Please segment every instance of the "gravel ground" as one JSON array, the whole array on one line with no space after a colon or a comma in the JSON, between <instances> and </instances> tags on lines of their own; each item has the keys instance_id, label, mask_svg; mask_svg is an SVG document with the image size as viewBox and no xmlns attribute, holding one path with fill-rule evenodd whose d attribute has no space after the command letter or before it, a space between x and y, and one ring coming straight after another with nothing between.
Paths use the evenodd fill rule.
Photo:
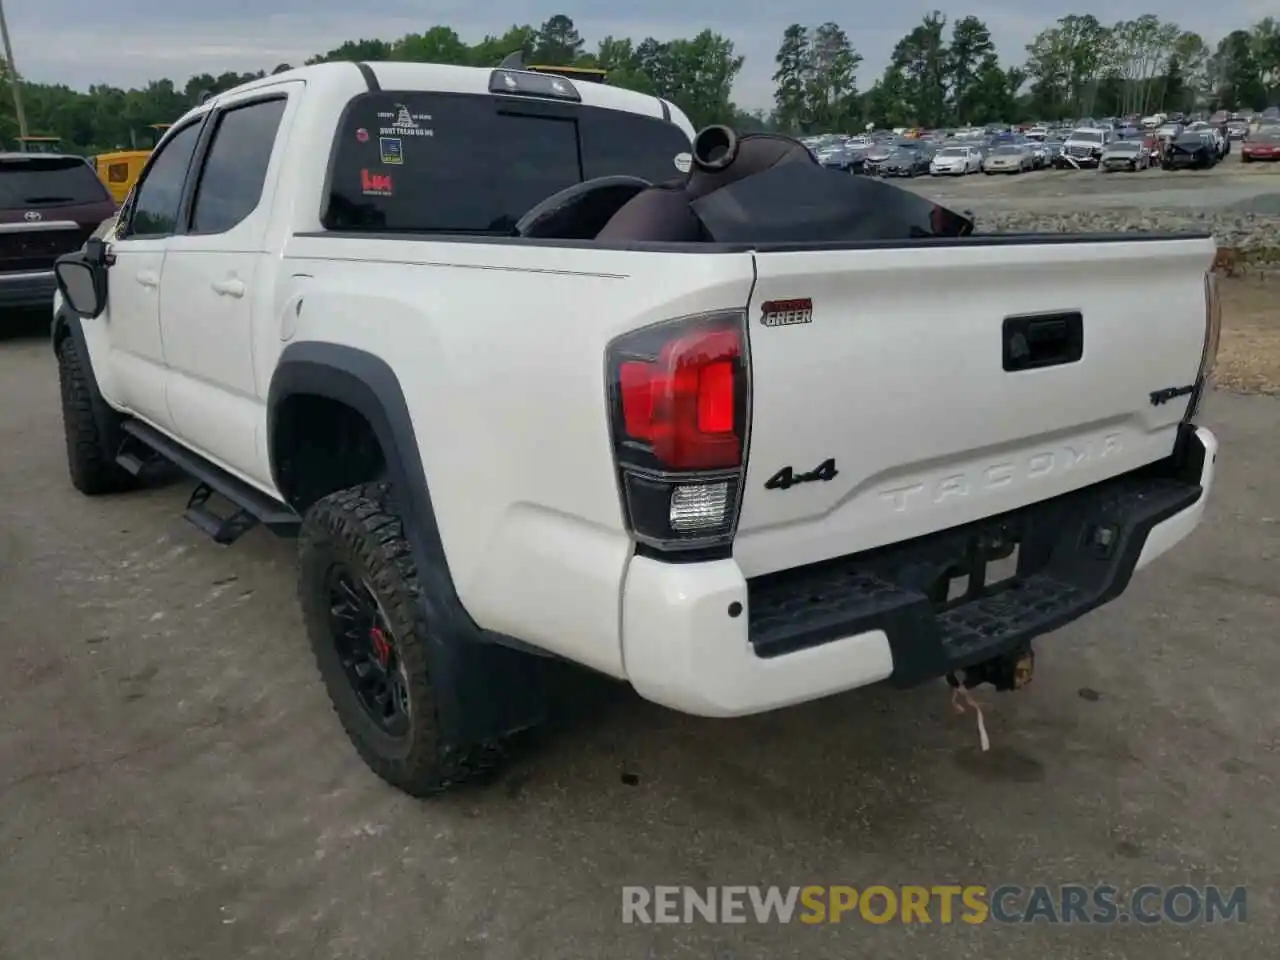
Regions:
<instances>
[{"instance_id":1,"label":"gravel ground","mask_svg":"<svg viewBox=\"0 0 1280 960\"><path fill-rule=\"evenodd\" d=\"M1101 174L1095 171L1043 171L1010 176L971 176L953 179L932 178L898 182L954 208L972 211L983 231L1099 232L1212 232L1220 245L1258 253L1280 249L1280 163L1244 165L1235 153L1210 171L1166 171L1156 168L1136 173Z\"/></svg>"}]
</instances>

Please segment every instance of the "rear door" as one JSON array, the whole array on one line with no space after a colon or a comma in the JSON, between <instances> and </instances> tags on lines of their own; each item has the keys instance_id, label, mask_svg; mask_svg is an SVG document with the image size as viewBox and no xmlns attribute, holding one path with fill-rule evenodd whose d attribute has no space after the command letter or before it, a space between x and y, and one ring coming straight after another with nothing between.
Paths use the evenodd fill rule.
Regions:
<instances>
[{"instance_id":1,"label":"rear door","mask_svg":"<svg viewBox=\"0 0 1280 960\"><path fill-rule=\"evenodd\" d=\"M1170 454L1187 399L1153 405L1151 392L1195 383L1205 335L1204 277L1214 254L1211 239L1197 240L989 245L979 242L880 249L756 253L757 275L749 316L752 407L748 467L734 554L749 576L870 549L1028 505L1137 468Z\"/></svg>"}]
</instances>

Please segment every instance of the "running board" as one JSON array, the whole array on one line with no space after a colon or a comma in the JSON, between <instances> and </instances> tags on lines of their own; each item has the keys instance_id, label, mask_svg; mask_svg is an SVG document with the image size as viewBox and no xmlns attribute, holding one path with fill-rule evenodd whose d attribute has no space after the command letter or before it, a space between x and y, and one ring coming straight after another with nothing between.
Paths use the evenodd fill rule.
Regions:
<instances>
[{"instance_id":1,"label":"running board","mask_svg":"<svg viewBox=\"0 0 1280 960\"><path fill-rule=\"evenodd\" d=\"M136 440L152 452L199 481L189 500L185 515L187 520L220 544L230 544L259 523L281 536L295 536L301 519L291 508L258 490L150 426L135 420L127 420L121 426L127 436L116 461L125 469L135 474L146 466L129 440ZM214 492L236 507L234 513L224 516L209 509L208 502Z\"/></svg>"}]
</instances>

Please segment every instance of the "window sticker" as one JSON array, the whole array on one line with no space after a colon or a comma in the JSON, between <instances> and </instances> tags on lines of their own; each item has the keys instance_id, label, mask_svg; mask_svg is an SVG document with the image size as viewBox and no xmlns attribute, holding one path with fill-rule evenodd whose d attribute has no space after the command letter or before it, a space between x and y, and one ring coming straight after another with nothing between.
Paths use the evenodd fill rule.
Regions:
<instances>
[{"instance_id":1,"label":"window sticker","mask_svg":"<svg viewBox=\"0 0 1280 960\"><path fill-rule=\"evenodd\" d=\"M381 111L376 114L377 118L387 124L379 128L379 136L402 137L430 137L434 135L433 129L423 125L432 122L432 115L423 113L412 113L405 104L396 104L393 111Z\"/></svg>"},{"instance_id":2,"label":"window sticker","mask_svg":"<svg viewBox=\"0 0 1280 960\"><path fill-rule=\"evenodd\" d=\"M367 143L370 139L370 135L367 129L363 128L356 129L356 138L359 143Z\"/></svg>"},{"instance_id":3,"label":"window sticker","mask_svg":"<svg viewBox=\"0 0 1280 960\"><path fill-rule=\"evenodd\" d=\"M403 141L397 137L379 137L381 163L385 165L403 165Z\"/></svg>"},{"instance_id":4,"label":"window sticker","mask_svg":"<svg viewBox=\"0 0 1280 960\"><path fill-rule=\"evenodd\" d=\"M674 165L680 173L688 173L692 165L692 157L690 153L684 152L677 154L674 158Z\"/></svg>"},{"instance_id":5,"label":"window sticker","mask_svg":"<svg viewBox=\"0 0 1280 960\"><path fill-rule=\"evenodd\" d=\"M389 197L393 195L393 185L391 175L372 172L367 169L361 169L362 191L363 195Z\"/></svg>"}]
</instances>

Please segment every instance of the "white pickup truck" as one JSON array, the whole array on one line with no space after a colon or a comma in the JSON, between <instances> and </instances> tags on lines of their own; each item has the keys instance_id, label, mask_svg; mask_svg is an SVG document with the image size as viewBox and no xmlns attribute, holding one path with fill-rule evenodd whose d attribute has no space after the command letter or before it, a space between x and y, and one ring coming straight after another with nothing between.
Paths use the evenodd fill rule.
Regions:
<instances>
[{"instance_id":1,"label":"white pickup truck","mask_svg":"<svg viewBox=\"0 0 1280 960\"><path fill-rule=\"evenodd\" d=\"M87 495L140 484L157 463L176 464L198 482L186 515L223 544L257 523L299 538L299 598L319 668L344 729L377 774L414 795L432 794L494 764L508 735L542 719L544 658L561 657L630 683L643 697L692 714L732 718L880 682L1021 685L1031 641L1121 594L1133 573L1189 534L1201 518L1214 470L1216 439L1193 421L1218 344L1211 237L946 234L950 213L889 185L822 170L795 140L694 133L677 107L651 96L534 72L395 63L332 63L281 73L216 96L180 119L158 147L114 227L59 263L54 325L71 481ZM929 215L895 227L892 198ZM850 210L860 191L874 191L874 210Z\"/></svg>"}]
</instances>

